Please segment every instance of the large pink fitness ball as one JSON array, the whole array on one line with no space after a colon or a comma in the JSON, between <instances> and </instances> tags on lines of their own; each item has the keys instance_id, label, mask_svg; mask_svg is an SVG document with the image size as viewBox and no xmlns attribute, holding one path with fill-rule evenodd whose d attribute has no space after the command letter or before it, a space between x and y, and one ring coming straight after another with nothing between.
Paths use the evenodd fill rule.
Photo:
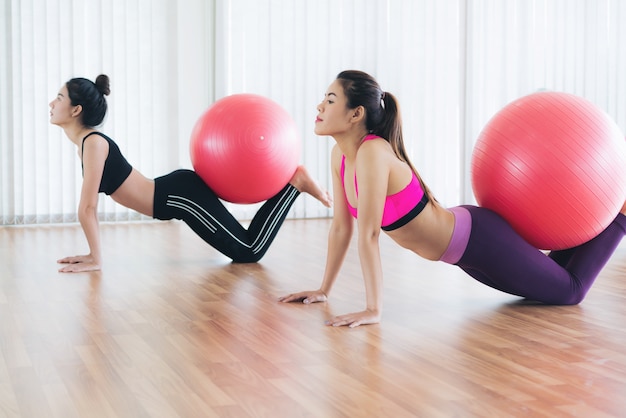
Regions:
<instances>
[{"instance_id":1,"label":"large pink fitness ball","mask_svg":"<svg viewBox=\"0 0 626 418\"><path fill-rule=\"evenodd\" d=\"M609 116L585 99L569 94L553 92L542 92L526 96L507 105L490 120L479 136L473 152L471 164L471 180L475 196L479 205L493 210L505 218L520 235L537 248L555 250L574 247L595 237L609 225L622 207L626 197L626 143L623 133Z\"/></svg>"},{"instance_id":2,"label":"large pink fitness ball","mask_svg":"<svg viewBox=\"0 0 626 418\"><path fill-rule=\"evenodd\" d=\"M195 171L221 199L234 203L248 204L266 200L275 195L287 184L297 169L300 153L300 143L295 123L288 113L276 103L262 96L250 94L236 94L217 101L200 117L192 132L190 146L191 161Z\"/></svg>"}]
</instances>

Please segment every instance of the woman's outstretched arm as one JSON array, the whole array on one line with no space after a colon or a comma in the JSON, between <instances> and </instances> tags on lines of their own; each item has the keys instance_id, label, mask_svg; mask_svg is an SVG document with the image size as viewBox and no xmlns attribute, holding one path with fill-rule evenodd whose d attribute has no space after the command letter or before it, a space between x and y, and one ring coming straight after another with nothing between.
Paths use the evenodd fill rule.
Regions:
<instances>
[{"instance_id":1,"label":"woman's outstretched arm","mask_svg":"<svg viewBox=\"0 0 626 418\"><path fill-rule=\"evenodd\" d=\"M90 254L66 257L61 259L57 263L68 264L61 268L59 272L80 272L100 270L102 265L100 241L99 227L97 215L98 191L104 168L104 164L108 154L108 144L106 140L94 134L85 141L82 154L83 168L83 181L78 211L78 218L88 243Z\"/></svg>"},{"instance_id":2,"label":"woman's outstretched arm","mask_svg":"<svg viewBox=\"0 0 626 418\"><path fill-rule=\"evenodd\" d=\"M379 246L380 227L385 201L390 170L388 162L389 158L385 147L372 141L364 144L360 147L356 161L357 182L359 186L358 195L358 251L366 292L366 305L364 310L337 316L327 321L328 325L353 327L380 322L382 311L383 285L383 274Z\"/></svg>"},{"instance_id":3,"label":"woman's outstretched arm","mask_svg":"<svg viewBox=\"0 0 626 418\"><path fill-rule=\"evenodd\" d=\"M339 171L341 156L340 150L336 146L333 150L331 160L332 169L334 213L328 237L328 245L326 265L323 279L320 288L316 290L304 291L287 295L278 299L282 302L297 302L310 303L326 301L337 277L346 255L349 246L353 231L353 221L346 205L341 179Z\"/></svg>"}]
</instances>

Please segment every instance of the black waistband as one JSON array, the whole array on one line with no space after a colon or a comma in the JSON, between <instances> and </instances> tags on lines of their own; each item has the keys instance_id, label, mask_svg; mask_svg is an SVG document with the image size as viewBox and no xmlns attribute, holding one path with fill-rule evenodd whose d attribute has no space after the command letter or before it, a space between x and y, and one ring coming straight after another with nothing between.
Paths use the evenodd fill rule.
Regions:
<instances>
[{"instance_id":1,"label":"black waistband","mask_svg":"<svg viewBox=\"0 0 626 418\"><path fill-rule=\"evenodd\" d=\"M385 231L391 231L399 228L405 225L417 216L425 207L429 200L425 191L423 196L413 209L396 221L386 226L381 226L381 229Z\"/></svg>"}]
</instances>

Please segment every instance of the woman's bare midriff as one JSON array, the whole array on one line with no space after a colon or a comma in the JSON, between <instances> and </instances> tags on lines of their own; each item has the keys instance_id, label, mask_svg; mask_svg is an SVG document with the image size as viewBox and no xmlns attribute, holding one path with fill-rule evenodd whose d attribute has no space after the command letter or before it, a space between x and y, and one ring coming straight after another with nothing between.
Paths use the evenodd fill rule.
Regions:
<instances>
[{"instance_id":1,"label":"woman's bare midriff","mask_svg":"<svg viewBox=\"0 0 626 418\"><path fill-rule=\"evenodd\" d=\"M133 169L130 175L122 184L111 196L116 202L126 207L134 210L147 216L153 217L154 193L154 181L145 177L138 171Z\"/></svg>"},{"instance_id":2,"label":"woman's bare midriff","mask_svg":"<svg viewBox=\"0 0 626 418\"><path fill-rule=\"evenodd\" d=\"M398 229L387 232L388 236L401 246L414 252L423 258L434 261L439 260L446 250L450 242L454 228L455 220L453 213L436 203L429 202L421 213L407 224Z\"/></svg>"}]
</instances>

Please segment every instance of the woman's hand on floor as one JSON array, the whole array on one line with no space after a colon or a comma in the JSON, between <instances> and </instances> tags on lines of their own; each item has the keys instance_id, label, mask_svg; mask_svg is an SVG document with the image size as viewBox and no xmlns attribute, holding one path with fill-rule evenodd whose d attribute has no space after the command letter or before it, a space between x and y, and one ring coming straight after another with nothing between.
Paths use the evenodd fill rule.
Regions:
<instances>
[{"instance_id":1,"label":"woman's hand on floor","mask_svg":"<svg viewBox=\"0 0 626 418\"><path fill-rule=\"evenodd\" d=\"M325 293L320 290L316 290L314 291L305 291L287 295L279 298L279 301L284 303L295 302L301 302L307 304L319 302L323 302L327 301L327 297Z\"/></svg>"},{"instance_id":2,"label":"woman's hand on floor","mask_svg":"<svg viewBox=\"0 0 626 418\"><path fill-rule=\"evenodd\" d=\"M364 310L359 312L351 313L334 317L327 321L326 320L326 325L333 326L347 326L353 328L362 325L379 323L381 318L381 313L368 310Z\"/></svg>"},{"instance_id":3,"label":"woman's hand on floor","mask_svg":"<svg viewBox=\"0 0 626 418\"><path fill-rule=\"evenodd\" d=\"M93 256L89 255L81 255L75 256L66 257L57 261L57 263L62 264L67 264L67 266L62 267L58 272L68 273L93 271L100 270L101 267L99 262L96 261Z\"/></svg>"}]
</instances>

